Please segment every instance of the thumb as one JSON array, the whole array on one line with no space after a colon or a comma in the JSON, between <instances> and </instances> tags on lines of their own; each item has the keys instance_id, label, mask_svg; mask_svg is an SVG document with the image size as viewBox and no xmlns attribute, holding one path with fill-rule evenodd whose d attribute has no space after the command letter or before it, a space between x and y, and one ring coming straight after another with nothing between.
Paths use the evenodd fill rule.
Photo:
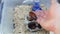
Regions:
<instances>
[{"instance_id":1,"label":"thumb","mask_svg":"<svg viewBox=\"0 0 60 34\"><path fill-rule=\"evenodd\" d=\"M57 0L51 0L49 9L48 10L52 9L53 8L57 5Z\"/></svg>"},{"instance_id":2,"label":"thumb","mask_svg":"<svg viewBox=\"0 0 60 34\"><path fill-rule=\"evenodd\" d=\"M60 0L51 0L51 5L56 4L60 4Z\"/></svg>"},{"instance_id":3,"label":"thumb","mask_svg":"<svg viewBox=\"0 0 60 34\"><path fill-rule=\"evenodd\" d=\"M55 15L55 12L53 11L55 11L57 6L59 5L57 1L58 0L51 0L51 3L49 9L48 7L48 11L52 18L53 17L54 19Z\"/></svg>"},{"instance_id":4,"label":"thumb","mask_svg":"<svg viewBox=\"0 0 60 34\"><path fill-rule=\"evenodd\" d=\"M51 5L57 4L56 3L57 0L51 0Z\"/></svg>"}]
</instances>

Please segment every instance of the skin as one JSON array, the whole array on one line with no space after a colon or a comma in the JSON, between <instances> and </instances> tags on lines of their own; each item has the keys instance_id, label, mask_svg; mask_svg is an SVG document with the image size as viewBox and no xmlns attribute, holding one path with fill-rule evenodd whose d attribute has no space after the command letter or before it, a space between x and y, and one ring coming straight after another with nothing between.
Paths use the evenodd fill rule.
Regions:
<instances>
[{"instance_id":1,"label":"skin","mask_svg":"<svg viewBox=\"0 0 60 34\"><path fill-rule=\"evenodd\" d=\"M48 10L39 10L33 11L36 15L38 17L37 21L43 28L47 30L52 31L56 34L60 34L60 4L55 0L51 0L51 5Z\"/></svg>"}]
</instances>

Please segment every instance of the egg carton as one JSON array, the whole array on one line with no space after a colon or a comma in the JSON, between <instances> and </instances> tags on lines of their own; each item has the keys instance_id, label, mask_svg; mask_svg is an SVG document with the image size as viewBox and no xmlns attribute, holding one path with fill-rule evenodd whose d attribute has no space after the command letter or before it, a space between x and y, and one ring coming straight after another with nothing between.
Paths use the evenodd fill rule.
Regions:
<instances>
[{"instance_id":1,"label":"egg carton","mask_svg":"<svg viewBox=\"0 0 60 34\"><path fill-rule=\"evenodd\" d=\"M26 27L28 25L24 24L25 20L25 16L30 12L28 11L31 11L32 6L28 5L21 5L16 7L15 6L14 13L14 26L13 24L14 28L13 33L16 34L49 34L49 31L44 30L44 29L39 31L33 32L29 31ZM43 4L40 5L43 10L46 10L46 6L45 8Z\"/></svg>"}]
</instances>

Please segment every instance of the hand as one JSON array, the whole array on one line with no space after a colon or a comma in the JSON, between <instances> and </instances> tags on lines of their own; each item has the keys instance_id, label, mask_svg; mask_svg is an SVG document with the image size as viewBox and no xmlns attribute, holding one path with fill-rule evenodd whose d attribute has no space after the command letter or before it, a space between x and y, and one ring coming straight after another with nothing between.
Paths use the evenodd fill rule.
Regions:
<instances>
[{"instance_id":1,"label":"hand","mask_svg":"<svg viewBox=\"0 0 60 34\"><path fill-rule=\"evenodd\" d=\"M38 17L37 21L44 29L55 32L55 31L60 29L59 25L60 27L60 4L55 0L51 0L51 5L48 10L41 10L33 11L37 16Z\"/></svg>"}]
</instances>

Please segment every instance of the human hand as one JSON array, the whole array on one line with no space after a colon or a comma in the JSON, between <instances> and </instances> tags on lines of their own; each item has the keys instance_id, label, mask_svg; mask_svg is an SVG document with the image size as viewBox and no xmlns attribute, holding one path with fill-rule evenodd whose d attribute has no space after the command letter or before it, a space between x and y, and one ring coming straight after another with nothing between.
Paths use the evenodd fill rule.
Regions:
<instances>
[{"instance_id":1,"label":"human hand","mask_svg":"<svg viewBox=\"0 0 60 34\"><path fill-rule=\"evenodd\" d=\"M59 19L60 15L59 16L60 12L60 4L55 0L51 0L51 5L48 10L40 10L32 11L36 14L37 18L38 16L37 21L44 29L55 32L55 31L60 29L59 25L60 27L60 17Z\"/></svg>"}]
</instances>

